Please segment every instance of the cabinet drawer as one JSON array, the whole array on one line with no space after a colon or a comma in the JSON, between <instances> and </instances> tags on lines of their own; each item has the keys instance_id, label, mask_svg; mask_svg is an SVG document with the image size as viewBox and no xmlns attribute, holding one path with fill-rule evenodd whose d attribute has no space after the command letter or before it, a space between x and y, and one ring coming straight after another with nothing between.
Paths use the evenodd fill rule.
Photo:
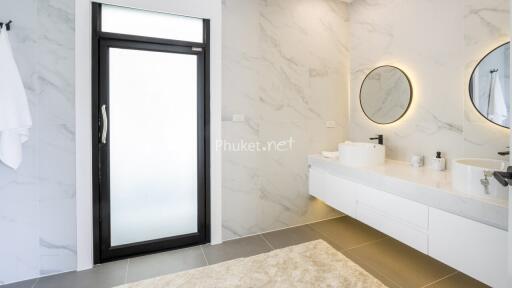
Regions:
<instances>
[{"instance_id":1,"label":"cabinet drawer","mask_svg":"<svg viewBox=\"0 0 512 288\"><path fill-rule=\"evenodd\" d=\"M416 227L421 230L428 230L428 206L423 205L394 195L365 186L361 185L360 191L358 194L358 202L382 214Z\"/></svg>"},{"instance_id":2,"label":"cabinet drawer","mask_svg":"<svg viewBox=\"0 0 512 288\"><path fill-rule=\"evenodd\" d=\"M358 203L357 210L357 219L362 222L392 237L417 250L426 254L428 253L428 236L427 232L419 230L414 227L378 211L362 203Z\"/></svg>"},{"instance_id":3,"label":"cabinet drawer","mask_svg":"<svg viewBox=\"0 0 512 288\"><path fill-rule=\"evenodd\" d=\"M506 287L507 247L507 232L499 229L464 218L436 209L430 207L429 255L479 280L492 287Z\"/></svg>"},{"instance_id":4,"label":"cabinet drawer","mask_svg":"<svg viewBox=\"0 0 512 288\"><path fill-rule=\"evenodd\" d=\"M323 201L330 206L350 216L355 216L355 211L356 203L354 183L350 182L329 174L319 169L310 168L309 173L309 193L314 196Z\"/></svg>"}]
</instances>

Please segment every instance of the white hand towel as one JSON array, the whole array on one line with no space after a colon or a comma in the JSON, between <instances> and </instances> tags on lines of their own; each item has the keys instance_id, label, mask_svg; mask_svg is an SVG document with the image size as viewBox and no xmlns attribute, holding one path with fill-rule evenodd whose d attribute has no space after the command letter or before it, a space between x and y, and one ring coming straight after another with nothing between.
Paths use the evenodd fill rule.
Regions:
<instances>
[{"instance_id":1,"label":"white hand towel","mask_svg":"<svg viewBox=\"0 0 512 288\"><path fill-rule=\"evenodd\" d=\"M500 79L498 72L495 72L492 79L491 83L490 92L489 117L493 122L498 123L502 125L507 126L508 123L505 123L508 116L508 113L505 100L505 95L504 95Z\"/></svg>"},{"instance_id":2,"label":"white hand towel","mask_svg":"<svg viewBox=\"0 0 512 288\"><path fill-rule=\"evenodd\" d=\"M0 160L8 166L14 169L18 168L22 161L22 143L26 142L29 138L29 129L32 124L31 118L26 95L18 69L14 59L8 37L8 33L4 26L0 31Z\"/></svg>"}]
</instances>

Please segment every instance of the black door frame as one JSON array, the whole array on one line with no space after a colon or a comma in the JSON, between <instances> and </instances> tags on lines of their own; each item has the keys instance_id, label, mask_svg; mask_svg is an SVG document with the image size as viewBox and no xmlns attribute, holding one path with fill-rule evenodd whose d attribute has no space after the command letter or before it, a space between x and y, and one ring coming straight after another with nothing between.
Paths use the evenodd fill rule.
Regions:
<instances>
[{"instance_id":1,"label":"black door frame","mask_svg":"<svg viewBox=\"0 0 512 288\"><path fill-rule=\"evenodd\" d=\"M209 139L210 131L209 121L210 117L209 103L210 87L210 68L209 61L210 57L209 40L209 20L203 20L203 43L190 42L103 32L101 30L101 3L92 3L92 127L93 213L93 231L94 263L96 264L134 256L206 243L210 241L210 143ZM109 171L109 148L108 133L106 144L102 144L100 140L100 133L102 126L100 111L102 105L108 106L108 55L107 51L109 47L139 50L179 53L198 56L198 71L203 71L198 78L198 196L198 232L189 234L111 247L110 242L110 214Z\"/></svg>"}]
</instances>

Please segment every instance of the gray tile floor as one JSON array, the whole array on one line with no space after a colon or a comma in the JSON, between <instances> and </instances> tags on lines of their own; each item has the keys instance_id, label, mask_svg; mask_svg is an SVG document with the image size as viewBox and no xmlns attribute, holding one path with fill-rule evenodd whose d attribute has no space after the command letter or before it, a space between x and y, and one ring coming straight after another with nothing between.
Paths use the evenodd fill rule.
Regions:
<instances>
[{"instance_id":1,"label":"gray tile floor","mask_svg":"<svg viewBox=\"0 0 512 288\"><path fill-rule=\"evenodd\" d=\"M392 239L372 228L347 216L338 218L224 242L219 245L204 245L113 262L96 266L90 270L78 272L72 272L1 286L3 288L107 288L137 281L217 263L242 257L246 257L318 239L322 239L358 264L389 287L399 287L408 288L419 287L487 287L479 282L429 257Z\"/></svg>"}]
</instances>

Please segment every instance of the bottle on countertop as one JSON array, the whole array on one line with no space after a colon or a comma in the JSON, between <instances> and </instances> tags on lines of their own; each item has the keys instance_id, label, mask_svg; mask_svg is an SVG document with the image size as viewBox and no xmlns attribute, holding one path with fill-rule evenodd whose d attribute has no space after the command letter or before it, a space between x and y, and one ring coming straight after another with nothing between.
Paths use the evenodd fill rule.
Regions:
<instances>
[{"instance_id":1,"label":"bottle on countertop","mask_svg":"<svg viewBox=\"0 0 512 288\"><path fill-rule=\"evenodd\" d=\"M446 159L442 157L441 152L436 152L436 156L432 159L432 169L438 171L442 171L446 170Z\"/></svg>"},{"instance_id":2,"label":"bottle on countertop","mask_svg":"<svg viewBox=\"0 0 512 288\"><path fill-rule=\"evenodd\" d=\"M411 158L410 163L412 167L417 168L424 166L424 156L420 155L412 155Z\"/></svg>"}]
</instances>

